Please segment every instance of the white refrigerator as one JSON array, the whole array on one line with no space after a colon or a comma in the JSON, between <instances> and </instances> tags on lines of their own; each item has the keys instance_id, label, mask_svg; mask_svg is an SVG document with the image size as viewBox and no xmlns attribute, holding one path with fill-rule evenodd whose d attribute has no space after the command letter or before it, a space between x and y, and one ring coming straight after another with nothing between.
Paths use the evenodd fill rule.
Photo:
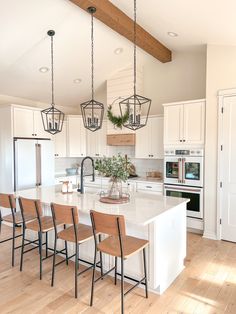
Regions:
<instances>
[{"instance_id":1,"label":"white refrigerator","mask_svg":"<svg viewBox=\"0 0 236 314\"><path fill-rule=\"evenodd\" d=\"M34 188L38 186L48 186L54 184L54 148L53 141L49 140L23 139L14 138L14 190L17 191L27 189Z\"/></svg>"}]
</instances>

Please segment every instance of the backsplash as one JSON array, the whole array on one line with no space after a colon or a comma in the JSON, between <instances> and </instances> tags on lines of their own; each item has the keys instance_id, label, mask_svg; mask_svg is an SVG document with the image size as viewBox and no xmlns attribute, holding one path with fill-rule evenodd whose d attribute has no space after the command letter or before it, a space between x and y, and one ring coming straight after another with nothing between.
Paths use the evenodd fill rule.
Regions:
<instances>
[{"instance_id":1,"label":"backsplash","mask_svg":"<svg viewBox=\"0 0 236 314\"><path fill-rule=\"evenodd\" d=\"M62 174L66 172L65 170L66 168L70 168L76 166L74 165L78 163L80 164L82 159L80 158L71 158L67 157L69 158L55 158L55 174Z\"/></svg>"},{"instance_id":2,"label":"backsplash","mask_svg":"<svg viewBox=\"0 0 236 314\"><path fill-rule=\"evenodd\" d=\"M153 170L163 172L163 160L161 159L153 159L155 160L147 159L137 159L133 157L134 155L135 154L131 155L130 152L132 148L128 147L120 148L122 147L114 147L117 148L113 151L111 155L115 155L119 153L123 155L127 154L131 161L134 165L135 166L137 175L142 177L146 177L146 172L155 171ZM80 164L82 160L82 158L56 158L55 161L55 173L58 174L64 174L66 168L70 168L76 165L74 164Z\"/></svg>"}]
</instances>

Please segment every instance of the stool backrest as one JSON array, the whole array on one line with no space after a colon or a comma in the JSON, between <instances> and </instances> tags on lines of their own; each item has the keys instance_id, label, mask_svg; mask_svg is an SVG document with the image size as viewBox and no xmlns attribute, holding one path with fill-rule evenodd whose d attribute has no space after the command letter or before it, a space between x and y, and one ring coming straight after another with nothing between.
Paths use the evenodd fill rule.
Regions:
<instances>
[{"instance_id":1,"label":"stool backrest","mask_svg":"<svg viewBox=\"0 0 236 314\"><path fill-rule=\"evenodd\" d=\"M19 197L19 202L23 218L24 220L24 215L28 215L33 218L38 218L42 216L42 208L40 200L36 199L30 199Z\"/></svg>"},{"instance_id":2,"label":"stool backrest","mask_svg":"<svg viewBox=\"0 0 236 314\"><path fill-rule=\"evenodd\" d=\"M6 208L8 209L12 209L16 208L15 200L14 195L10 194L6 194L0 193L0 207Z\"/></svg>"},{"instance_id":3,"label":"stool backrest","mask_svg":"<svg viewBox=\"0 0 236 314\"><path fill-rule=\"evenodd\" d=\"M64 205L59 204L51 203L51 207L53 218L54 219L55 219L57 223L68 224L78 224L79 220L78 211L76 207Z\"/></svg>"},{"instance_id":4,"label":"stool backrest","mask_svg":"<svg viewBox=\"0 0 236 314\"><path fill-rule=\"evenodd\" d=\"M126 236L125 220L123 215L115 215L102 213L92 210L90 212L92 223L93 228L95 232L100 233L102 233L113 236Z\"/></svg>"}]
</instances>

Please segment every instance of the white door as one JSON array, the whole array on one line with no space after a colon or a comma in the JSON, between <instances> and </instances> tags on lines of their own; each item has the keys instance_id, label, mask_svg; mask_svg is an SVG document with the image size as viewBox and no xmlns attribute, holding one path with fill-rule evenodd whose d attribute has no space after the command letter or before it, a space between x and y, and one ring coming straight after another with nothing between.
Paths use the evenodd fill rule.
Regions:
<instances>
[{"instance_id":1,"label":"white door","mask_svg":"<svg viewBox=\"0 0 236 314\"><path fill-rule=\"evenodd\" d=\"M166 106L164 109L164 141L165 145L179 145L183 140L183 105L169 105L171 106Z\"/></svg>"},{"instance_id":2,"label":"white door","mask_svg":"<svg viewBox=\"0 0 236 314\"><path fill-rule=\"evenodd\" d=\"M204 140L205 118L205 102L196 102L187 104L184 105L183 116L183 122L184 120L183 126L184 130L183 131L183 143L193 145L199 145L204 144Z\"/></svg>"},{"instance_id":3,"label":"white door","mask_svg":"<svg viewBox=\"0 0 236 314\"><path fill-rule=\"evenodd\" d=\"M220 166L222 175L221 179L222 183L221 196L221 204L222 232L222 239L230 241L236 242L236 139L236 95L231 97L225 97L223 102L224 112L222 115L222 141L223 149L221 155L222 157Z\"/></svg>"},{"instance_id":4,"label":"white door","mask_svg":"<svg viewBox=\"0 0 236 314\"><path fill-rule=\"evenodd\" d=\"M36 187L36 170L37 172L36 165L36 147L37 141L33 140L29 140L19 139L15 141L15 157L14 155L15 163L15 185L16 191L21 190L32 188Z\"/></svg>"},{"instance_id":5,"label":"white door","mask_svg":"<svg viewBox=\"0 0 236 314\"><path fill-rule=\"evenodd\" d=\"M13 122L14 128L14 137L26 137L24 138L30 137L34 137L34 123L33 110L29 109L21 108L14 108L14 124Z\"/></svg>"}]
</instances>

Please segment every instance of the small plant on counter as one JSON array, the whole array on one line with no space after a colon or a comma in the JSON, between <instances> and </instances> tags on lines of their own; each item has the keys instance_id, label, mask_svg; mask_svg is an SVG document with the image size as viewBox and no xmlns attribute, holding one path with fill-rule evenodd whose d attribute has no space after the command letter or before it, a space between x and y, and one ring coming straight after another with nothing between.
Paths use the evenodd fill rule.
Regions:
<instances>
[{"instance_id":1,"label":"small plant on counter","mask_svg":"<svg viewBox=\"0 0 236 314\"><path fill-rule=\"evenodd\" d=\"M96 160L95 164L95 168L100 174L110 178L110 182L108 190L108 197L110 198L117 199L122 197L122 181L124 182L128 179L129 175L129 166L128 168L129 163L127 163L127 159L119 154L118 155L118 156L109 157L105 157L102 159Z\"/></svg>"},{"instance_id":2,"label":"small plant on counter","mask_svg":"<svg viewBox=\"0 0 236 314\"><path fill-rule=\"evenodd\" d=\"M97 159L95 163L95 170L96 170L102 175L115 179L119 179L124 182L128 179L129 175L129 170L127 166L127 159L119 154L117 156L109 157L105 157L101 159Z\"/></svg>"}]
</instances>

